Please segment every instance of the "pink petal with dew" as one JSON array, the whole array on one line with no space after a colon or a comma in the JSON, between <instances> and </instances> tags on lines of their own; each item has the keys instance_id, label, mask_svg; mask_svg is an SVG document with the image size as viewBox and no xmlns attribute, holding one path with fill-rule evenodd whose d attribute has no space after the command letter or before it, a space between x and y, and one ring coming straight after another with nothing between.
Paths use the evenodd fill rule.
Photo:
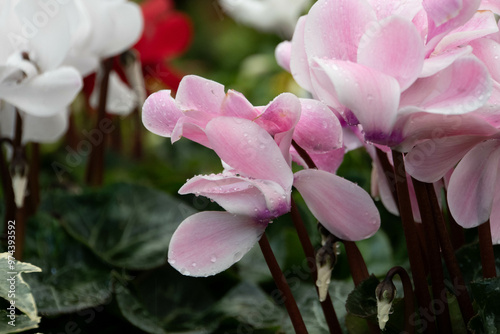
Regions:
<instances>
[{"instance_id":1,"label":"pink petal with dew","mask_svg":"<svg viewBox=\"0 0 500 334\"><path fill-rule=\"evenodd\" d=\"M392 16L379 23L373 23L370 28L361 38L357 53L357 62L361 64L379 71L393 77L398 81L402 91L409 87L418 77L422 69L424 60L424 45L419 33L411 21L406 20L398 16Z\"/></svg>"},{"instance_id":2,"label":"pink petal with dew","mask_svg":"<svg viewBox=\"0 0 500 334\"><path fill-rule=\"evenodd\" d=\"M453 64L432 76L419 79L408 89L401 96L401 107L414 106L422 111L450 115L467 113L476 110L486 103L491 94L492 84L491 78L485 65L474 56L470 55L454 60Z\"/></svg>"},{"instance_id":3,"label":"pink petal with dew","mask_svg":"<svg viewBox=\"0 0 500 334\"><path fill-rule=\"evenodd\" d=\"M399 1L379 0L368 0L371 6L376 12L378 20L381 20L387 17L394 15L411 19L422 9L422 0L407 0L403 2Z\"/></svg>"},{"instance_id":4,"label":"pink petal with dew","mask_svg":"<svg viewBox=\"0 0 500 334\"><path fill-rule=\"evenodd\" d=\"M374 11L366 0L319 0L311 8L308 15L304 34L306 51L309 59L312 57L337 59L342 60L356 61L359 41L371 22L376 20L376 16Z\"/></svg>"},{"instance_id":5,"label":"pink petal with dew","mask_svg":"<svg viewBox=\"0 0 500 334\"><path fill-rule=\"evenodd\" d=\"M292 43L289 41L284 41L279 44L278 45L275 50L275 57L279 66L286 70L286 71L291 73L290 62L291 64L292 50Z\"/></svg>"},{"instance_id":6,"label":"pink petal with dew","mask_svg":"<svg viewBox=\"0 0 500 334\"><path fill-rule=\"evenodd\" d=\"M431 183L439 180L462 159L465 154L485 138L481 136L458 136L456 137L440 138L436 140L429 140L416 145L406 156L405 161L407 173L421 181Z\"/></svg>"},{"instance_id":7,"label":"pink petal with dew","mask_svg":"<svg viewBox=\"0 0 500 334\"><path fill-rule=\"evenodd\" d=\"M462 0L423 0L422 4L427 13L428 17L433 21L435 28L450 20L458 16L463 7Z\"/></svg>"},{"instance_id":8,"label":"pink petal with dew","mask_svg":"<svg viewBox=\"0 0 500 334\"><path fill-rule=\"evenodd\" d=\"M273 136L279 133L285 132L293 129L299 120L301 113L301 105L299 99L294 95L290 93L283 93L278 96L264 108L262 114L254 121Z\"/></svg>"},{"instance_id":9,"label":"pink petal with dew","mask_svg":"<svg viewBox=\"0 0 500 334\"><path fill-rule=\"evenodd\" d=\"M142 121L145 127L150 131L158 135L165 137L171 137L178 120L184 117L182 111L177 106L174 100L171 96L171 90L161 90L149 96L144 103L142 110Z\"/></svg>"},{"instance_id":10,"label":"pink petal with dew","mask_svg":"<svg viewBox=\"0 0 500 334\"><path fill-rule=\"evenodd\" d=\"M466 45L470 42L493 33L498 32L497 22L493 13L489 11L477 12L468 22L449 33L439 42L434 51L436 53L440 53L446 50L452 49Z\"/></svg>"},{"instance_id":11,"label":"pink petal with dew","mask_svg":"<svg viewBox=\"0 0 500 334\"><path fill-rule=\"evenodd\" d=\"M315 164L318 169L332 173L336 173L337 170L340 166L342 164L345 153L345 148L339 148L326 152L322 153L308 152L311 158Z\"/></svg>"},{"instance_id":12,"label":"pink petal with dew","mask_svg":"<svg viewBox=\"0 0 500 334\"><path fill-rule=\"evenodd\" d=\"M500 44L493 40L484 38L473 41L469 44L472 46L474 55L478 57L486 66L493 79L497 82L500 82Z\"/></svg>"},{"instance_id":13,"label":"pink petal with dew","mask_svg":"<svg viewBox=\"0 0 500 334\"><path fill-rule=\"evenodd\" d=\"M182 137L184 137L188 139L198 143L211 149L210 143L203 128L196 124L192 123L192 118L184 117L179 119L172 133L171 140L173 144Z\"/></svg>"},{"instance_id":14,"label":"pink petal with dew","mask_svg":"<svg viewBox=\"0 0 500 334\"><path fill-rule=\"evenodd\" d=\"M341 148L343 144L343 137L342 128L338 119L328 107L323 103L319 101L311 99L300 99L302 110L300 119L295 127L294 134L294 139L298 145L307 151L320 153L330 151L336 149Z\"/></svg>"},{"instance_id":15,"label":"pink petal with dew","mask_svg":"<svg viewBox=\"0 0 500 334\"><path fill-rule=\"evenodd\" d=\"M420 74L420 78L423 78L431 76L446 68L459 58L472 53L472 48L473 47L469 46L462 47L448 50L440 54L425 59L422 70Z\"/></svg>"},{"instance_id":16,"label":"pink petal with dew","mask_svg":"<svg viewBox=\"0 0 500 334\"><path fill-rule=\"evenodd\" d=\"M281 215L289 211L290 207L290 192L286 192L282 187L273 181L265 180L254 180L242 177L224 174L213 174L211 175L202 175L196 176L191 179L179 190L179 194L186 194L191 193L207 197L215 201L230 213L249 216L259 220L268 220Z\"/></svg>"},{"instance_id":17,"label":"pink petal with dew","mask_svg":"<svg viewBox=\"0 0 500 334\"><path fill-rule=\"evenodd\" d=\"M60 67L54 70L46 72L36 76L29 80L24 81L19 84L6 84L0 85L0 98L13 105L25 112L34 116L45 117L53 116L69 106L82 88L82 79L77 70L71 67Z\"/></svg>"},{"instance_id":18,"label":"pink petal with dew","mask_svg":"<svg viewBox=\"0 0 500 334\"><path fill-rule=\"evenodd\" d=\"M230 117L218 117L208 123L205 131L210 142L211 146L221 159L244 176L274 181L281 185L285 190L289 190L293 182L293 175L291 170L281 152L279 147L269 133L254 122L245 119Z\"/></svg>"},{"instance_id":19,"label":"pink petal with dew","mask_svg":"<svg viewBox=\"0 0 500 334\"><path fill-rule=\"evenodd\" d=\"M492 237L493 244L500 244L500 178L497 178L496 187L492 207L490 218L490 222Z\"/></svg>"},{"instance_id":20,"label":"pink petal with dew","mask_svg":"<svg viewBox=\"0 0 500 334\"><path fill-rule=\"evenodd\" d=\"M264 232L267 225L256 221L252 217L235 215L225 212L215 212L208 211L195 214L184 220L174 233L170 242L168 253L168 262L184 276L205 277L214 275L227 269L242 258L258 241Z\"/></svg>"},{"instance_id":21,"label":"pink petal with dew","mask_svg":"<svg viewBox=\"0 0 500 334\"><path fill-rule=\"evenodd\" d=\"M400 88L396 79L378 71L359 64L344 61L315 59L315 63L313 67L313 73L321 75L326 74L326 78L322 77L322 80L330 80L326 84L333 84L338 98L339 102L352 111L363 127L367 140L375 140L380 137L384 137L390 133L396 120L400 94Z\"/></svg>"},{"instance_id":22,"label":"pink petal with dew","mask_svg":"<svg viewBox=\"0 0 500 334\"><path fill-rule=\"evenodd\" d=\"M305 201L308 207L313 214L331 233L344 240L355 241L368 238L374 234L378 229L380 225L380 218L379 213L369 194L360 187L351 182L333 174L323 171L310 169L300 171L295 174L294 186L298 189Z\"/></svg>"},{"instance_id":23,"label":"pink petal with dew","mask_svg":"<svg viewBox=\"0 0 500 334\"><path fill-rule=\"evenodd\" d=\"M179 85L176 97L176 101L181 110L198 110L215 115L219 115L222 104L226 95L224 90L224 86L214 81L193 75L186 75L181 81Z\"/></svg>"},{"instance_id":24,"label":"pink petal with dew","mask_svg":"<svg viewBox=\"0 0 500 334\"><path fill-rule=\"evenodd\" d=\"M487 221L490 216L498 178L498 174L500 159L500 140L489 140L481 143L468 152L457 166L450 179L448 190L448 198L449 208L451 213L459 225L465 228L470 228L475 227Z\"/></svg>"},{"instance_id":25,"label":"pink petal with dew","mask_svg":"<svg viewBox=\"0 0 500 334\"><path fill-rule=\"evenodd\" d=\"M453 30L465 24L470 19L471 19L479 7L481 0L424 0L423 4L429 18L428 21L428 33L426 49L426 55L430 55L436 46L441 40L445 36Z\"/></svg>"},{"instance_id":26,"label":"pink petal with dew","mask_svg":"<svg viewBox=\"0 0 500 334\"><path fill-rule=\"evenodd\" d=\"M305 39L304 35L307 16L302 16L298 21L296 25L294 34L292 39L290 65L290 72L297 83L304 89L312 93L312 88L310 71L308 57L306 53L305 44Z\"/></svg>"},{"instance_id":27,"label":"pink petal with dew","mask_svg":"<svg viewBox=\"0 0 500 334\"><path fill-rule=\"evenodd\" d=\"M233 90L229 90L222 104L220 115L223 116L231 116L243 118L247 119L252 120L258 116L258 112L251 103L247 100L245 96L239 92Z\"/></svg>"},{"instance_id":28,"label":"pink petal with dew","mask_svg":"<svg viewBox=\"0 0 500 334\"><path fill-rule=\"evenodd\" d=\"M417 112L399 117L395 127L395 132L399 132L399 136L402 140L396 146L401 152L406 152L421 141L431 139L437 146L449 137L458 136L481 136L486 137L498 133L498 130L486 119L476 111L461 115L450 115L434 114L423 112Z\"/></svg>"}]
</instances>

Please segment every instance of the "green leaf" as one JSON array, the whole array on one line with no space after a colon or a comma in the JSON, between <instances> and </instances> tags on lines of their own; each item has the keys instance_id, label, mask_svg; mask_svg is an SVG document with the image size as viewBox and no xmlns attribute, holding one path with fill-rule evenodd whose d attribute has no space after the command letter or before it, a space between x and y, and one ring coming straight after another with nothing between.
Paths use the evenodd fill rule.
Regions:
<instances>
[{"instance_id":1,"label":"green leaf","mask_svg":"<svg viewBox=\"0 0 500 334\"><path fill-rule=\"evenodd\" d=\"M27 236L25 254L27 260L41 268L43 272L30 275L25 279L30 285L40 314L53 315L72 312L104 304L110 300L112 291L111 286L111 276L110 269L105 265L86 248L71 238L57 220L43 213L39 213L27 222Z\"/></svg>"},{"instance_id":2,"label":"green leaf","mask_svg":"<svg viewBox=\"0 0 500 334\"><path fill-rule=\"evenodd\" d=\"M105 261L115 266L135 270L144 270L153 268L163 265L166 261L168 244L173 233L182 220L196 211L178 200L166 194L143 186L127 184L116 184L97 190L88 190L82 195L69 196L65 194L57 196L51 201L51 208L56 215L60 216L64 226L72 236L89 247L96 254Z\"/></svg>"},{"instance_id":3,"label":"green leaf","mask_svg":"<svg viewBox=\"0 0 500 334\"><path fill-rule=\"evenodd\" d=\"M377 315L377 303L376 296L375 292L376 288L380 282L373 274L370 277L359 284L349 295L347 299L346 306L348 313L355 315L359 317L364 318L372 317Z\"/></svg>"},{"instance_id":4,"label":"green leaf","mask_svg":"<svg viewBox=\"0 0 500 334\"><path fill-rule=\"evenodd\" d=\"M9 313L5 310L1 309L0 312L0 319L3 319L0 322L0 333L16 333L23 332L27 330L37 328L40 321L40 317L33 319L24 314L15 316L15 320L9 318Z\"/></svg>"},{"instance_id":5,"label":"green leaf","mask_svg":"<svg viewBox=\"0 0 500 334\"><path fill-rule=\"evenodd\" d=\"M0 256L0 268L3 268L0 272L0 296L6 300L12 305L14 301L14 306L28 316L30 320L35 320L39 319L37 315L37 308L29 285L24 280L21 274L24 273L40 272L41 269L31 264L17 261L12 257L10 253L2 253Z\"/></svg>"},{"instance_id":6,"label":"green leaf","mask_svg":"<svg viewBox=\"0 0 500 334\"><path fill-rule=\"evenodd\" d=\"M236 319L241 323L247 324L251 326L255 329L261 329L273 327L281 327L288 316L282 307L277 305L263 290L253 283L243 282L238 285L230 291L227 294L217 305L216 310L228 317L232 317ZM280 290L274 290L278 292Z\"/></svg>"},{"instance_id":7,"label":"green leaf","mask_svg":"<svg viewBox=\"0 0 500 334\"><path fill-rule=\"evenodd\" d=\"M489 279L485 279L471 282L471 288L474 299L478 308L478 314L481 320L480 322L476 320L469 323L469 325L475 333L482 333L493 334L497 333L500 328L500 277Z\"/></svg>"},{"instance_id":8,"label":"green leaf","mask_svg":"<svg viewBox=\"0 0 500 334\"><path fill-rule=\"evenodd\" d=\"M139 300L137 300L127 288L120 284L116 290L116 297L119 308L122 314L131 324L148 333L157 334L167 334L160 325L160 321L154 317L147 311Z\"/></svg>"}]
</instances>

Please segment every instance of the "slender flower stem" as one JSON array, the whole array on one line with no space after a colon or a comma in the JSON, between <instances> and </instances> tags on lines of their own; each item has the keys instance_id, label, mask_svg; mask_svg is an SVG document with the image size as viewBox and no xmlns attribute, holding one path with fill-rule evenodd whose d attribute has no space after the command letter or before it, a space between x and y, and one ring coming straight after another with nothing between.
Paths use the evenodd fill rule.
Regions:
<instances>
[{"instance_id":1,"label":"slender flower stem","mask_svg":"<svg viewBox=\"0 0 500 334\"><path fill-rule=\"evenodd\" d=\"M492 239L490 221L488 221L478 226L478 230L481 260L483 275L484 278L492 278L496 277L496 269L494 253Z\"/></svg>"},{"instance_id":2,"label":"slender flower stem","mask_svg":"<svg viewBox=\"0 0 500 334\"><path fill-rule=\"evenodd\" d=\"M276 284L283 296L284 303L289 315L296 333L301 334L307 334L308 332L292 293L284 275L283 274L275 257L266 235L264 233L259 241L259 245Z\"/></svg>"},{"instance_id":3,"label":"slender flower stem","mask_svg":"<svg viewBox=\"0 0 500 334\"><path fill-rule=\"evenodd\" d=\"M6 241L6 234L8 230L8 222L15 219L16 209L14 198L14 192L12 187L12 183L7 162L5 158L2 146L0 146L0 169L3 191L5 207L4 228L3 230L5 235L3 237ZM0 141L0 145L2 144Z\"/></svg>"},{"instance_id":4,"label":"slender flower stem","mask_svg":"<svg viewBox=\"0 0 500 334\"><path fill-rule=\"evenodd\" d=\"M415 326L411 324L410 319L415 309L415 299L412 286L411 280L408 274L405 269L399 266L397 266L390 269L387 274L385 279L388 279L392 281L393 277L397 274L400 276L403 287L404 292L405 314L404 316L405 322L404 332L408 334L413 334L415 330Z\"/></svg>"},{"instance_id":5,"label":"slender flower stem","mask_svg":"<svg viewBox=\"0 0 500 334\"><path fill-rule=\"evenodd\" d=\"M458 225L456 221L452 215L449 209L449 207L448 196L447 191L445 187L445 194L447 209L447 215L450 235L452 244L455 251L462 247L465 243L465 239L464 230L460 225Z\"/></svg>"},{"instance_id":6,"label":"slender flower stem","mask_svg":"<svg viewBox=\"0 0 500 334\"><path fill-rule=\"evenodd\" d=\"M138 160L142 159L143 155L142 131L143 125L142 126L141 114L141 110L139 106L133 113L134 132L133 143L133 157Z\"/></svg>"},{"instance_id":7,"label":"slender flower stem","mask_svg":"<svg viewBox=\"0 0 500 334\"><path fill-rule=\"evenodd\" d=\"M35 214L37 210L38 206L40 202L40 187L39 182L40 160L40 143L31 143L31 154L28 185L29 189L29 193L27 196L27 216L31 216Z\"/></svg>"},{"instance_id":8,"label":"slender flower stem","mask_svg":"<svg viewBox=\"0 0 500 334\"><path fill-rule=\"evenodd\" d=\"M104 170L104 157L105 153L106 133L102 133L102 140L93 148L88 161L86 173L86 181L88 185L95 186L99 186L103 184ZM102 120L106 119L106 108L108 92L109 77L113 63L113 58L108 58L101 63L103 72L100 84L99 100L97 113L98 113L95 129L99 129Z\"/></svg>"},{"instance_id":9,"label":"slender flower stem","mask_svg":"<svg viewBox=\"0 0 500 334\"><path fill-rule=\"evenodd\" d=\"M351 273L355 286L357 286L363 281L369 278L369 273L365 262L357 246L354 242L342 240L345 247L346 253L348 260Z\"/></svg>"},{"instance_id":10,"label":"slender flower stem","mask_svg":"<svg viewBox=\"0 0 500 334\"><path fill-rule=\"evenodd\" d=\"M296 204L292 198L291 205L291 210L292 220L297 231L298 235L300 241L308 262L317 293L319 294L319 290L315 283L317 279L317 271L314 248L312 244ZM331 334L336 333L342 333L342 332L330 295L327 293L325 300L320 302L328 327Z\"/></svg>"},{"instance_id":11,"label":"slender flower stem","mask_svg":"<svg viewBox=\"0 0 500 334\"><path fill-rule=\"evenodd\" d=\"M420 213L426 237L429 255L428 257L430 268L433 295L435 299L439 298L446 289L444 282L444 275L442 267L440 250L435 225L432 208L427 193L427 186L422 182L412 178L412 180L417 198ZM451 323L447 298L442 299L443 310L434 314L436 315L438 328L440 333L451 333Z\"/></svg>"},{"instance_id":12,"label":"slender flower stem","mask_svg":"<svg viewBox=\"0 0 500 334\"><path fill-rule=\"evenodd\" d=\"M443 256L454 285L456 297L466 326L474 315L474 313L471 300L469 295L461 272L448 234L446 228L444 220L434 188L432 184L426 184L427 194L432 207L433 213L435 219L436 227Z\"/></svg>"},{"instance_id":13,"label":"slender flower stem","mask_svg":"<svg viewBox=\"0 0 500 334\"><path fill-rule=\"evenodd\" d=\"M427 284L424 265L420 256L419 243L412 211L411 203L409 194L403 155L399 152L393 151L394 171L394 180L396 188L400 214L403 226L407 247L410 264L412 271L417 299L420 307L421 313L427 310L431 307L431 300ZM436 333L435 320L433 316L427 317L427 329L429 333Z\"/></svg>"}]
</instances>

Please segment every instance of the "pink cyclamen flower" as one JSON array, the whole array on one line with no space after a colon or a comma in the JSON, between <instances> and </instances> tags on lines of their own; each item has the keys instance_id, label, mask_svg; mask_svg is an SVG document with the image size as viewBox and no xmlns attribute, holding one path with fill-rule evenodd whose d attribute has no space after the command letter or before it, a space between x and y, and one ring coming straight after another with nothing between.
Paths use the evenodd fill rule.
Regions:
<instances>
[{"instance_id":1,"label":"pink cyclamen flower","mask_svg":"<svg viewBox=\"0 0 500 334\"><path fill-rule=\"evenodd\" d=\"M361 124L367 141L394 146L405 144L410 147L417 138L412 125L414 118L425 117L429 125L441 121L444 115L464 114L476 110L485 104L491 93L491 79L485 65L472 54L472 47L467 46L470 41L498 31L493 12L477 12L481 1L442 1L438 0L412 1L319 0L311 9L308 15L299 20L292 41L281 45L277 51L278 62L290 70L296 81L315 96L340 112L349 124Z\"/></svg>"},{"instance_id":2,"label":"pink cyclamen flower","mask_svg":"<svg viewBox=\"0 0 500 334\"><path fill-rule=\"evenodd\" d=\"M214 150L223 161L224 172L217 174L195 176L180 189L181 194L191 193L208 197L224 208L227 212L200 212L183 221L173 236L169 248L169 262L183 274L194 276L209 276L223 271L239 260L258 241L268 224L275 218L289 212L292 184L298 189L312 212L330 232L346 240L358 240L367 238L374 234L380 225L380 216L370 196L360 187L340 177L325 171L306 169L293 174L291 168L291 160L294 153L290 148L293 139L312 150L327 150L338 144L338 139L324 144L307 141L303 136L314 133L308 126L308 117L304 118L305 123L300 126L301 111L313 109L319 105L303 103L292 94L282 94L265 107L254 107L239 93L232 91L225 94L222 85L190 76L181 82L175 101L167 90L150 96L143 106L143 123L153 132L176 140L175 133L179 133ZM328 141L338 137L330 133L336 128L328 123L329 118L317 117L322 121L317 132L323 133ZM315 111L321 115L321 107ZM310 126L318 126L312 120ZM331 114L329 110L324 110L325 114ZM189 91L186 87L195 88Z\"/></svg>"}]
</instances>

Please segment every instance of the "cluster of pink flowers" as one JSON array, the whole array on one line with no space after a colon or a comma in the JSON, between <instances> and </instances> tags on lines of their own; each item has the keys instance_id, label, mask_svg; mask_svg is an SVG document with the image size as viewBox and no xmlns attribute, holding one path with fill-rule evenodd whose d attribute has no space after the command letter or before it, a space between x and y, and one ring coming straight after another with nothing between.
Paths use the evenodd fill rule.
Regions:
<instances>
[{"instance_id":1,"label":"cluster of pink flowers","mask_svg":"<svg viewBox=\"0 0 500 334\"><path fill-rule=\"evenodd\" d=\"M374 160L373 194L380 196L390 211L398 212L374 148L387 152L395 150L405 153L409 175L426 182L438 182L447 187L450 211L462 227L474 227L490 219L494 243L500 243L500 179L497 175L500 164L500 35L495 13L500 13L500 5L493 1L416 0L411 1L355 0L318 0L307 14L299 19L292 40L281 43L276 50L277 62L292 74L297 83L311 94L314 99L300 99L288 93L280 95L266 107L253 107L241 94L231 90L226 93L220 84L193 76L185 77L174 100L166 90L149 96L143 108L143 122L151 132L177 140L183 136L214 150L222 160L224 171L219 174L195 176L180 189L181 194L192 193L208 197L220 204L227 212L203 212L190 217L182 223L172 240L169 252L170 263L186 275L203 276L222 271L238 260L257 240L271 220L289 211L292 185L300 192L312 213L332 234L347 240L359 240L372 236L379 227L379 215L369 195L356 185L334 175L347 149L364 145ZM309 170L297 150L297 146L306 151L318 168ZM293 174L291 168L292 160L307 168Z\"/></svg>"}]
</instances>

